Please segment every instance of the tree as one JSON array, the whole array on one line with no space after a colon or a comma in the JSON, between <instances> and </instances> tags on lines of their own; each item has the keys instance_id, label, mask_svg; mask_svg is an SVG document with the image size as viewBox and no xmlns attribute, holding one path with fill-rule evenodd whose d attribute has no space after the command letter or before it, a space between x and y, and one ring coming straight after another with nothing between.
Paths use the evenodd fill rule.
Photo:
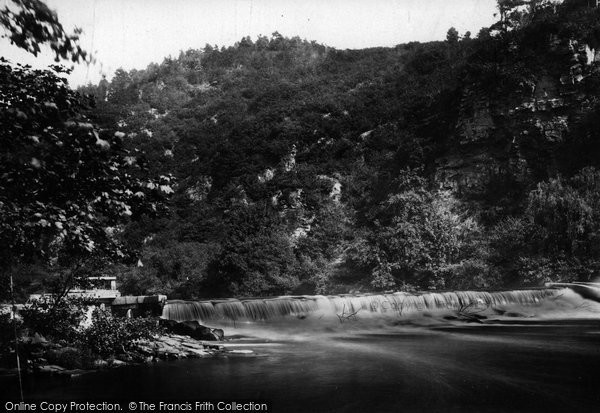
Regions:
<instances>
[{"instance_id":1,"label":"tree","mask_svg":"<svg viewBox=\"0 0 600 413\"><path fill-rule=\"evenodd\" d=\"M536 189L530 192L527 211L533 221L544 230L544 248L547 252L582 258L597 258L599 251L598 244L600 237L600 172L592 167L586 167L569 180L560 177L539 183Z\"/></svg>"},{"instance_id":2,"label":"tree","mask_svg":"<svg viewBox=\"0 0 600 413\"><path fill-rule=\"evenodd\" d=\"M458 43L459 38L459 34L457 30L453 27L452 27L447 31L446 40L446 41L452 45L454 45L457 43Z\"/></svg>"},{"instance_id":3,"label":"tree","mask_svg":"<svg viewBox=\"0 0 600 413\"><path fill-rule=\"evenodd\" d=\"M59 76L64 70L58 67L48 70L35 70L18 65L14 67L0 59L0 127L3 132L0 138L0 271L7 272L17 263L36 261L45 263L52 268L68 268L62 293L69 287L86 264L93 262L99 264L126 257L126 251L118 240L119 231L133 214L155 212L159 206L151 201L153 184L133 177L126 169L135 166L135 158L128 157L122 146L123 133L97 129L82 113L87 104L86 100L68 87L65 79Z\"/></svg>"},{"instance_id":4,"label":"tree","mask_svg":"<svg viewBox=\"0 0 600 413\"><path fill-rule=\"evenodd\" d=\"M55 55L55 61L69 60L76 62L89 60L90 56L79 45L79 36L82 32L81 29L75 29L73 34L69 34L65 31L56 14L43 2L39 0L11 0L0 12L0 26L4 27L6 33L2 36L7 38L15 45L37 56L40 51L40 45L48 45Z\"/></svg>"},{"instance_id":5,"label":"tree","mask_svg":"<svg viewBox=\"0 0 600 413\"><path fill-rule=\"evenodd\" d=\"M203 284L204 289L214 294L242 296L273 295L290 293L299 283L292 270L295 260L291 239L282 226L281 219L275 210L263 204L251 205L240 204L236 206L232 206L224 218L225 224L225 234L219 254L213 259L207 270L207 277Z\"/></svg>"},{"instance_id":6,"label":"tree","mask_svg":"<svg viewBox=\"0 0 600 413\"><path fill-rule=\"evenodd\" d=\"M43 212L35 212L33 217L38 218L38 239L25 239L35 223L26 220L26 214L31 213L21 203L10 198L13 193L22 194L30 188L21 185L35 180L33 170L24 170L28 158L30 168L39 169L46 167L38 157L29 157L28 152L37 152L26 146L20 147L24 137L35 144L40 143L39 133L27 135L28 129L38 132L41 125L48 123L48 115L59 115L62 106L64 115L71 118L76 109L71 106L76 100L69 92L65 81L48 71L40 72L40 78L26 68L11 68L4 59L0 58L0 87L1 91L0 121L3 131L1 138L0 167L0 246L0 275L4 281L6 272L10 271L16 260L32 247L37 247L38 242L56 241L56 247L67 238L62 220L54 221L54 227L61 232L53 237L50 231L40 231L39 225L46 227L42 222L52 225L51 221L45 221ZM11 43L37 56L41 44L49 44L57 62L63 59L78 62L87 58L87 54L78 44L80 29L76 29L73 35L67 34L53 12L41 0L14 0L0 11L0 23ZM54 134L54 126L46 124L42 130L50 140L42 146L61 146L65 144L59 135ZM16 316L12 317L18 368L19 363ZM59 208L53 209L51 205L47 205L51 216L55 214L61 219L68 217ZM82 235L79 242L87 242L87 250L93 250L93 240ZM15 304L12 272L10 278L11 300ZM39 86L45 86L56 93L47 95L45 89ZM102 144L108 141L100 140L97 133L93 136ZM37 200L38 206L44 207L43 202ZM19 369L19 384L21 385L21 374ZM52 182L61 177L57 174ZM21 387L21 401L23 401L23 392ZM82 209L79 214L87 215ZM42 232L46 239L42 241ZM55 159L48 159L52 164Z\"/></svg>"},{"instance_id":7,"label":"tree","mask_svg":"<svg viewBox=\"0 0 600 413\"><path fill-rule=\"evenodd\" d=\"M507 283L525 283L541 285L545 282L574 280L588 281L597 276L600 269L600 224L600 173L594 168L588 167L581 170L572 178L557 177L538 184L536 188L529 193L528 202L525 212L522 216L507 218L496 225L490 233L491 263L499 267Z\"/></svg>"},{"instance_id":8,"label":"tree","mask_svg":"<svg viewBox=\"0 0 600 413\"><path fill-rule=\"evenodd\" d=\"M136 90L132 80L130 74L121 68L116 70L107 92L107 97L110 104L119 107L129 104L133 104L137 102L138 98L138 91Z\"/></svg>"},{"instance_id":9,"label":"tree","mask_svg":"<svg viewBox=\"0 0 600 413\"><path fill-rule=\"evenodd\" d=\"M157 212L158 204L149 199L168 186L169 177L163 177L163 182L150 182L135 178L125 170L130 166L138 167L135 157L128 156L122 145L123 133L97 129L82 113L91 103L69 88L61 74L69 72L56 65L49 70L33 70L27 66L12 66L0 57L0 123L3 133L0 137L0 274L8 274L17 263L38 262L53 268L66 268L66 281L62 283L58 300L66 293L83 267L82 263L100 265L126 256L126 251L118 240L122 225L133 215ZM42 45L49 45L57 60L86 61L90 56L78 45L80 29L71 34L66 33L56 14L41 0L12 0L0 13L0 23L11 43L37 56Z\"/></svg>"},{"instance_id":10,"label":"tree","mask_svg":"<svg viewBox=\"0 0 600 413\"><path fill-rule=\"evenodd\" d=\"M541 13L545 11L554 12L556 5L563 0L498 0L497 5L500 15L500 21L491 27L498 28L505 32L521 28L529 24Z\"/></svg>"},{"instance_id":11,"label":"tree","mask_svg":"<svg viewBox=\"0 0 600 413\"><path fill-rule=\"evenodd\" d=\"M511 30L519 25L523 17L524 11L523 6L528 2L525 0L498 0L497 5L500 15L500 19L498 23L503 31Z\"/></svg>"},{"instance_id":12,"label":"tree","mask_svg":"<svg viewBox=\"0 0 600 413\"><path fill-rule=\"evenodd\" d=\"M391 191L381 203L372 209L369 215L373 224L362 237L358 237L351 252L351 259L371 272L371 286L377 289L395 288L402 284L424 287L437 288L447 286L443 277L447 267L460 262L468 252L469 243L476 233L477 227L473 220L459 213L457 203L448 193L427 191L424 179L411 170L405 170L400 172L396 182L396 191Z\"/></svg>"}]
</instances>

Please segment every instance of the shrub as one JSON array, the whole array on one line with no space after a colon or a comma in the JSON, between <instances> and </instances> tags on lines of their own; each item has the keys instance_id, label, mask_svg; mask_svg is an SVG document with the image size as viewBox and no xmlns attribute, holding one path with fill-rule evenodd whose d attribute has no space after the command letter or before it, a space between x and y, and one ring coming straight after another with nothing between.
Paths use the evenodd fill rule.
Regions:
<instances>
[{"instance_id":1,"label":"shrub","mask_svg":"<svg viewBox=\"0 0 600 413\"><path fill-rule=\"evenodd\" d=\"M156 320L148 318L118 318L107 312L96 308L92 314L92 324L87 328L81 331L78 339L79 345L90 350L93 353L103 357L125 353L131 349L136 340L149 339L153 335L159 332Z\"/></svg>"},{"instance_id":2,"label":"shrub","mask_svg":"<svg viewBox=\"0 0 600 413\"><path fill-rule=\"evenodd\" d=\"M77 338L79 327L85 316L86 307L84 302L80 299L72 298L64 299L57 302L51 297L41 297L40 299L33 302L21 310L24 327L49 338L71 342Z\"/></svg>"}]
</instances>

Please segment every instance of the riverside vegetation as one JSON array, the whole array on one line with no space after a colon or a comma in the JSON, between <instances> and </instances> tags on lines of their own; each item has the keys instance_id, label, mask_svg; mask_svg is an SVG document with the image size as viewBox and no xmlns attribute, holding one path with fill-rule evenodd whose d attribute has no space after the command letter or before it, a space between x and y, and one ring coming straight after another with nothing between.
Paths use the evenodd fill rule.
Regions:
<instances>
[{"instance_id":1,"label":"riverside vegetation","mask_svg":"<svg viewBox=\"0 0 600 413\"><path fill-rule=\"evenodd\" d=\"M96 308L90 312L89 303L77 298L71 298L58 303L47 300L40 300L22 309L16 326L6 313L0 316L0 326L2 330L0 357L0 367L13 367L15 362L13 327L19 331L19 355L22 367L29 372L69 376L78 375L87 370L172 359L203 357L225 352L221 345L198 340L216 341L224 339L223 331L200 326L197 322L191 323L165 322L154 317L126 318L114 316L109 312Z\"/></svg>"},{"instance_id":2,"label":"riverside vegetation","mask_svg":"<svg viewBox=\"0 0 600 413\"><path fill-rule=\"evenodd\" d=\"M0 62L0 86L4 97L0 105L0 254L3 300L8 300L9 275L15 279L15 294L22 299L39 290L55 291L60 303L71 286L97 274L117 274L124 294L166 294L171 298L191 299L221 296L247 296L401 290L491 289L541 285L548 281L589 281L597 275L600 264L600 118L599 91L600 9L583 0L548 1L498 0L499 22L474 34L449 30L445 41L358 50L341 50L275 32L271 37L244 38L231 47L191 49L140 70L117 70L112 79L72 91L56 66L44 72ZM78 48L67 52L76 39L60 28L56 56L74 60L89 58ZM59 24L41 1L15 1L25 16L38 15L53 24ZM23 35L11 36L21 48L51 40L32 32L35 42L23 42ZM0 24L15 34L20 19L10 18L5 10Z\"/></svg>"},{"instance_id":3,"label":"riverside vegetation","mask_svg":"<svg viewBox=\"0 0 600 413\"><path fill-rule=\"evenodd\" d=\"M361 50L340 50L276 33L270 37L244 38L231 47L205 46L148 66L145 70L117 71L112 79L79 89L95 97L96 107L87 115L103 128L124 132L133 163L144 165L153 176L173 176L168 214L155 218L143 215L124 230L123 241L138 251L139 266L118 266L110 269L120 277L124 292L139 294L161 292L172 298L187 298L422 289L504 288L541 285L548 281L588 281L599 273L600 188L598 119L600 10L584 1L499 1L500 22L473 35L450 29L445 41Z\"/></svg>"}]
</instances>

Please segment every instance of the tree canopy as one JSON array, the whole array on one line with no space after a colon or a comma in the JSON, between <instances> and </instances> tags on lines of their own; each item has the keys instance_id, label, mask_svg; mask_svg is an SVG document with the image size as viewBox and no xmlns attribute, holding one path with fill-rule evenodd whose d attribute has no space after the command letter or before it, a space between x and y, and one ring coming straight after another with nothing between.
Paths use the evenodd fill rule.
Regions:
<instances>
[{"instance_id":1,"label":"tree canopy","mask_svg":"<svg viewBox=\"0 0 600 413\"><path fill-rule=\"evenodd\" d=\"M0 92L3 98L0 104L0 126L3 131L0 140L0 248L4 270L16 263L37 262L67 266L83 259L103 257L110 260L125 258L127 251L121 244L118 236L123 224L136 215L157 212L157 206L153 201L153 183L135 177L126 170L140 169L134 158L123 149L124 132L97 129L83 113L89 102L67 86L65 79L59 76L62 70L56 66L53 71L33 70L27 67L10 65L3 60L0 65Z\"/></svg>"},{"instance_id":2,"label":"tree canopy","mask_svg":"<svg viewBox=\"0 0 600 413\"><path fill-rule=\"evenodd\" d=\"M33 70L30 66L14 65L0 57L0 125L3 131L0 138L0 270L4 276L18 266L36 264L52 269L66 268L68 275L64 288L72 287L74 269L86 261L89 272L92 261L100 265L129 258L127 248L121 241L121 233L126 222L145 214L154 215L161 207L157 203L171 183L168 174L157 181L147 179L134 155L128 153L123 146L124 133L114 129L102 129L90 122L84 113L94 102L70 89L64 76L69 71L56 65L47 70ZM37 56L42 45L50 46L57 60L82 61L90 57L78 44L79 29L68 35L54 13L40 0L15 0L0 11L0 24L13 44Z\"/></svg>"},{"instance_id":3,"label":"tree canopy","mask_svg":"<svg viewBox=\"0 0 600 413\"><path fill-rule=\"evenodd\" d=\"M18 177L37 191L35 195L19 194L17 185L10 187L21 204L8 207L26 238L45 251L66 227L89 237L61 243L65 257L90 256L88 238L119 255L122 244L140 252L133 261L108 269L118 275L125 293L163 292L174 298L328 292L356 290L478 288L535 285L554 279L589 280L599 261L595 243L596 171L600 167L598 138L600 76L596 46L599 10L578 0L543 2L500 2L500 22L472 37L450 28L447 40L362 50L338 50L296 37L273 36L245 37L233 46L188 50L141 70L117 70L112 80L81 88L78 95L63 89L54 77L25 68L6 69L10 83L32 85L6 91L16 103L6 110L10 142L22 142L5 153ZM56 198L72 186L82 208L93 208L92 219L74 217L67 196ZM169 214L153 217L149 196L168 196ZM40 123L27 123L32 109L41 115ZM31 255L10 245L20 261ZM83 94L95 97L95 106L87 108ZM74 150L58 150L58 140ZM158 182L148 183L148 176L160 177ZM31 202L37 195L44 207Z\"/></svg>"},{"instance_id":4,"label":"tree canopy","mask_svg":"<svg viewBox=\"0 0 600 413\"><path fill-rule=\"evenodd\" d=\"M79 37L81 33L81 29L76 28L72 34L67 33L54 12L42 0L9 0L0 12L0 24L5 32L4 37L9 39L11 43L37 56L41 50L41 46L48 46L54 54L57 62L61 60L69 60L74 62L89 61L91 57L79 44Z\"/></svg>"}]
</instances>

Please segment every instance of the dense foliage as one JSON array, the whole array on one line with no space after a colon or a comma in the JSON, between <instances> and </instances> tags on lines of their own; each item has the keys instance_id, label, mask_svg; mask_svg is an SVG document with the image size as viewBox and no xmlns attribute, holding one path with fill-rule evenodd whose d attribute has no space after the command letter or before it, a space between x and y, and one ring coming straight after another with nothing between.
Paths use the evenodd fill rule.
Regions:
<instances>
[{"instance_id":1,"label":"dense foliage","mask_svg":"<svg viewBox=\"0 0 600 413\"><path fill-rule=\"evenodd\" d=\"M42 0L7 0L4 4L4 8L0 10L0 26L4 31L3 37L8 38L11 43L37 56L43 46L48 46L54 54L57 62L61 60L70 60L74 62L90 60L89 54L80 47L79 42L80 29L75 29L74 33L67 33L58 19L57 15Z\"/></svg>"},{"instance_id":2,"label":"dense foliage","mask_svg":"<svg viewBox=\"0 0 600 413\"><path fill-rule=\"evenodd\" d=\"M128 252L122 241L123 224L157 214L162 206L160 201L170 192L171 175L161 176L159 180L150 180L134 155L128 153L121 143L126 134L113 128L100 129L83 114L91 102L70 88L61 74L69 72L58 65L46 70L32 70L30 66L13 65L0 56L0 244L0 280L2 301L10 294L14 304L13 275L18 275L17 284L42 285L48 293L21 308L20 318L3 312L0 316L0 353L3 365L12 345L19 359L18 336L25 331L32 337L24 344L45 341L39 334L63 344L78 346L48 351L44 354L50 362L73 368L90 367L95 357L126 353L136 340L149 337L158 331L156 323L149 319L118 319L97 310L83 327L90 302L68 296L68 291L77 284L84 288L87 277L104 269L108 263L119 261L127 262ZM72 36L65 32L56 15L41 0L13 0L0 11L0 26L13 44L36 55L45 44L53 51L57 60L85 61L88 56L78 44L79 29Z\"/></svg>"},{"instance_id":3,"label":"dense foliage","mask_svg":"<svg viewBox=\"0 0 600 413\"><path fill-rule=\"evenodd\" d=\"M62 350L57 356L69 358L67 364L80 364L74 367L80 368L86 367L83 358L92 361L98 357L109 357L119 354L126 354L133 349L138 340L150 339L162 331L158 326L158 320L151 318L134 318L116 317L102 309L89 307L89 302L76 298L70 297L57 303L50 297L43 297L26 305L20 312L22 318L18 330L28 332L31 337L35 333L49 340L71 346L70 350L65 348L66 354ZM0 337L0 350L6 351L9 341L14 339L12 326L3 317L0 322L4 326L10 327ZM64 363L64 359L59 362Z\"/></svg>"},{"instance_id":4,"label":"dense foliage","mask_svg":"<svg viewBox=\"0 0 600 413\"><path fill-rule=\"evenodd\" d=\"M127 260L128 252L120 240L122 225L143 215L154 214L160 209L160 201L164 194L157 181L134 176L141 168L121 144L125 134L114 129L98 129L83 113L90 104L86 99L69 88L61 74L65 70L57 66L49 70L33 70L27 66L12 65L2 59L0 63L0 126L2 130L0 137L0 273L17 272L25 266L38 264L44 268L46 273L62 274L62 279L57 281L53 290L62 294L72 287L75 280L84 277L107 262ZM171 180L166 176L160 180Z\"/></svg>"},{"instance_id":5,"label":"dense foliage","mask_svg":"<svg viewBox=\"0 0 600 413\"><path fill-rule=\"evenodd\" d=\"M79 299L70 299L57 302L49 297L43 297L25 306L20 312L23 322L23 326L31 331L42 335L50 339L61 340L66 340L70 342L77 340L79 333L79 325L84 321L86 313L86 303Z\"/></svg>"},{"instance_id":6,"label":"dense foliage","mask_svg":"<svg viewBox=\"0 0 600 413\"><path fill-rule=\"evenodd\" d=\"M91 321L91 325L81 330L78 335L77 342L79 346L92 352L92 354L104 357L113 356L116 354L126 354L134 347L136 340L149 339L155 334L159 332L158 321L150 318L118 318L109 313L99 309L95 309L92 314Z\"/></svg>"},{"instance_id":7,"label":"dense foliage","mask_svg":"<svg viewBox=\"0 0 600 413\"><path fill-rule=\"evenodd\" d=\"M272 37L244 38L229 48L207 45L201 50L189 50L139 71L117 70L113 78L72 92L60 77L60 69L41 71L0 63L2 101L0 105L0 249L2 283L8 271L31 274L34 266L46 278L58 271L71 283L74 276L111 272L117 275L125 294L167 293L171 298L319 293L353 290L487 288L540 284L550 280L591 280L600 269L598 238L600 186L600 103L600 9L583 0L499 0L499 22L473 36L450 27L445 41L361 50L340 50L273 32ZM19 29L5 18L21 9L17 25L39 12L57 24L40 1L15 1L17 9L2 12L0 23L19 41ZM20 40L54 44L49 33L41 32ZM61 48L77 41L57 26ZM162 201L169 202L169 215L156 215Z\"/></svg>"},{"instance_id":8,"label":"dense foliage","mask_svg":"<svg viewBox=\"0 0 600 413\"><path fill-rule=\"evenodd\" d=\"M597 122L600 75L595 49L600 47L600 10L584 1L499 1L500 21L474 38L450 28L445 42L412 43L389 49L339 50L275 33L270 37L244 38L233 47L190 50L139 71L117 70L113 79L81 90L96 97L97 108L88 115L104 128L118 126L130 134L125 143L154 174L172 173L177 178L168 218L148 219L129 225L125 232L128 245L141 248L140 266L114 268L126 293L163 292L172 297L255 295L405 288L487 288L538 284L554 279L589 279L597 275L598 173L600 149Z\"/></svg>"}]
</instances>

